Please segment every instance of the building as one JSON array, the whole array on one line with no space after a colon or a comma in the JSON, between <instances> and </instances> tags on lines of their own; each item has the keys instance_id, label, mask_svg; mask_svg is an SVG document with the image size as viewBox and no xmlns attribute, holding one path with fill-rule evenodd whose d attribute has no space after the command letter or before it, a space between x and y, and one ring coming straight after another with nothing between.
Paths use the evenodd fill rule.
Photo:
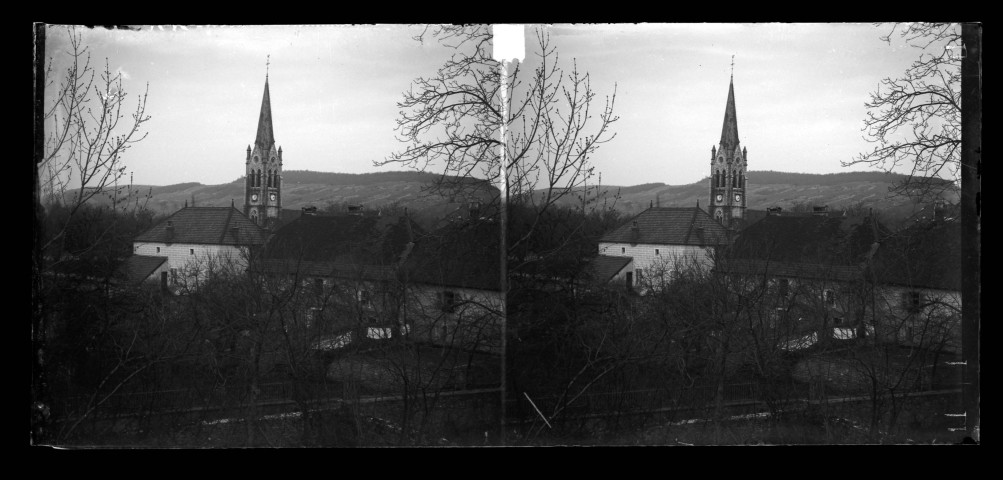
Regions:
<instances>
[{"instance_id":1,"label":"building","mask_svg":"<svg viewBox=\"0 0 1003 480\"><path fill-rule=\"evenodd\" d=\"M267 72L256 136L253 147L249 145L247 148L245 166L245 194L243 211L254 223L272 229L282 218L282 173L283 155L281 147L276 148L273 131L268 78Z\"/></svg>"},{"instance_id":2,"label":"building","mask_svg":"<svg viewBox=\"0 0 1003 480\"><path fill-rule=\"evenodd\" d=\"M811 214L783 214L776 212L743 229L715 270L731 278L732 288L744 297L759 299L759 306L774 310L770 322L779 322L782 317L797 324L791 326L802 333L812 332L814 339L825 338L848 340L870 336L879 341L950 351L956 349L960 314L960 232L956 222L942 220L917 224L893 233L870 215L854 216L834 215L821 207Z\"/></svg>"},{"instance_id":3,"label":"building","mask_svg":"<svg viewBox=\"0 0 1003 480\"><path fill-rule=\"evenodd\" d=\"M730 83L720 143L712 149L711 162L710 201L708 212L714 219L726 226L732 227L741 222L745 215L747 200L746 194L747 150L741 146L738 133L733 79L733 75Z\"/></svg>"},{"instance_id":4,"label":"building","mask_svg":"<svg viewBox=\"0 0 1003 480\"><path fill-rule=\"evenodd\" d=\"M654 207L644 211L616 229L602 236L599 241L599 255L615 257L628 257L633 260L629 265L623 266L613 274L622 278L628 287L650 283L656 285L669 280L687 268L699 268L708 271L713 267L717 250L729 244L728 231L699 207L684 208Z\"/></svg>"},{"instance_id":5,"label":"building","mask_svg":"<svg viewBox=\"0 0 1003 480\"><path fill-rule=\"evenodd\" d=\"M408 341L473 351L496 352L500 347L500 315L504 306L500 278L499 231L497 222L477 221L454 223L430 233L425 232L408 217L362 213L342 215L306 214L276 230L256 262L254 271L270 279L273 289L298 295L312 322L327 333L318 344L324 348L340 348L361 339L378 340L400 335Z\"/></svg>"},{"instance_id":6,"label":"building","mask_svg":"<svg viewBox=\"0 0 1003 480\"><path fill-rule=\"evenodd\" d=\"M249 259L255 250L265 243L267 232L234 207L185 207L136 237L133 242L133 258L126 261L134 275L143 275L142 270L149 268L144 280L159 274L161 282L177 287L190 286L216 268L225 268L241 272L247 269Z\"/></svg>"}]
</instances>

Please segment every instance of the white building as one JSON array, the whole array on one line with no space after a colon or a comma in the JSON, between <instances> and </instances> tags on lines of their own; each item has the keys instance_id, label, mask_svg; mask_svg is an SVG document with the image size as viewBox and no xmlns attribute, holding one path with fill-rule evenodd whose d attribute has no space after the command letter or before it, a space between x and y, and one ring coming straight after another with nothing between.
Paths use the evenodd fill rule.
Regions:
<instances>
[{"instance_id":1,"label":"white building","mask_svg":"<svg viewBox=\"0 0 1003 480\"><path fill-rule=\"evenodd\" d=\"M196 279L203 275L208 268L219 267L246 269L250 250L264 244L267 232L253 222L240 211L231 207L185 207L135 238L133 244L133 255L151 265L157 262L157 267L143 280L154 281L158 279L165 284L173 285ZM156 258L164 261L155 262Z\"/></svg>"},{"instance_id":2,"label":"white building","mask_svg":"<svg viewBox=\"0 0 1003 480\"><path fill-rule=\"evenodd\" d=\"M667 208L653 207L644 211L623 225L600 238L599 245L599 255L629 257L634 260L622 274L628 286L668 281L682 269L696 267L708 271L712 268L716 249L728 245L728 231L699 207L685 208Z\"/></svg>"}]
</instances>

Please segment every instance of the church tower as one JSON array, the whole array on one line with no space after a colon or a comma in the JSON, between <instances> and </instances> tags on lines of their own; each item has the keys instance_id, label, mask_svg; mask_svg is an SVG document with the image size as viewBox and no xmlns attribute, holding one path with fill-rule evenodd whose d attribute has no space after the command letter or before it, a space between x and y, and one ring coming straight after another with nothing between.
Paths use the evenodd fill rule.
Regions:
<instances>
[{"instance_id":1,"label":"church tower","mask_svg":"<svg viewBox=\"0 0 1003 480\"><path fill-rule=\"evenodd\" d=\"M278 221L281 215L282 187L282 148L276 149L273 132L267 67L266 70L266 79L254 146L247 146L246 161L245 194L244 213L256 223L265 227L270 227Z\"/></svg>"},{"instance_id":2,"label":"church tower","mask_svg":"<svg viewBox=\"0 0 1003 480\"><path fill-rule=\"evenodd\" d=\"M738 134L733 79L732 73L720 142L717 147L712 147L710 201L709 213L725 226L731 226L735 220L743 220L747 202L746 193L747 151L741 147Z\"/></svg>"}]
</instances>

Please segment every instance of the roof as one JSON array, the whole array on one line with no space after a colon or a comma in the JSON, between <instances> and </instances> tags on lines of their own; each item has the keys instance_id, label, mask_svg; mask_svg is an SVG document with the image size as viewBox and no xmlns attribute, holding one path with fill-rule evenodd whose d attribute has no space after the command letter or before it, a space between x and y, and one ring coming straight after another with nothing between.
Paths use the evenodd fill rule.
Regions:
<instances>
[{"instance_id":1,"label":"roof","mask_svg":"<svg viewBox=\"0 0 1003 480\"><path fill-rule=\"evenodd\" d=\"M810 278L824 280L849 281L861 279L864 272L863 266L853 265L839 265L815 263L806 263L775 261L760 259L733 259L720 260L715 267L715 271L735 275L760 275L772 277Z\"/></svg>"},{"instance_id":2,"label":"roof","mask_svg":"<svg viewBox=\"0 0 1003 480\"><path fill-rule=\"evenodd\" d=\"M276 274L285 274L296 273L303 277L329 277L372 280L386 280L394 277L395 269L393 265L373 265L342 263L334 261L310 260L287 258L261 258L255 265L255 270L263 273Z\"/></svg>"},{"instance_id":3,"label":"roof","mask_svg":"<svg viewBox=\"0 0 1003 480\"><path fill-rule=\"evenodd\" d=\"M417 225L405 217L397 216L315 215L302 215L274 232L262 254L262 258L277 259L289 259L298 261L331 262L339 264L370 265L393 265L399 262L406 247L415 233L420 233Z\"/></svg>"},{"instance_id":4,"label":"roof","mask_svg":"<svg viewBox=\"0 0 1003 480\"><path fill-rule=\"evenodd\" d=\"M480 219L472 220L452 224L419 237L406 262L406 270L410 280L421 283L433 285L496 291L501 291L501 231L498 222Z\"/></svg>"},{"instance_id":5,"label":"roof","mask_svg":"<svg viewBox=\"0 0 1003 480\"><path fill-rule=\"evenodd\" d=\"M145 280L162 265L169 259L166 257L160 256L133 255L125 259L116 272L116 277L131 283L139 283Z\"/></svg>"},{"instance_id":6,"label":"roof","mask_svg":"<svg viewBox=\"0 0 1003 480\"><path fill-rule=\"evenodd\" d=\"M594 282L599 283L606 283L626 267L632 261L632 257L622 257L614 256L598 255L590 262L588 272Z\"/></svg>"},{"instance_id":7,"label":"roof","mask_svg":"<svg viewBox=\"0 0 1003 480\"><path fill-rule=\"evenodd\" d=\"M737 116L735 104L733 80L729 83L729 90L720 143L722 149L731 152L735 147L739 145L739 140L737 126Z\"/></svg>"},{"instance_id":8,"label":"roof","mask_svg":"<svg viewBox=\"0 0 1003 480\"><path fill-rule=\"evenodd\" d=\"M890 234L889 230L869 216L841 217L819 216L779 216L771 215L745 227L736 239L729 253L730 258L767 260L781 262L833 265L857 265L866 260L876 242Z\"/></svg>"},{"instance_id":9,"label":"roof","mask_svg":"<svg viewBox=\"0 0 1003 480\"><path fill-rule=\"evenodd\" d=\"M266 80L265 84L256 137L255 141L255 145L261 148L265 152L269 151L274 143L274 139L270 103L270 98L268 80L266 75Z\"/></svg>"},{"instance_id":10,"label":"roof","mask_svg":"<svg viewBox=\"0 0 1003 480\"><path fill-rule=\"evenodd\" d=\"M699 207L679 208L652 207L642 212L632 219L611 232L600 237L600 242L644 244L711 246L726 245L728 241L727 230Z\"/></svg>"},{"instance_id":11,"label":"roof","mask_svg":"<svg viewBox=\"0 0 1003 480\"><path fill-rule=\"evenodd\" d=\"M184 207L136 237L134 241L141 242L204 244L221 245L263 245L266 239L267 232L257 225L238 210L232 207ZM236 237L231 229L237 228Z\"/></svg>"},{"instance_id":12,"label":"roof","mask_svg":"<svg viewBox=\"0 0 1003 480\"><path fill-rule=\"evenodd\" d=\"M883 241L875 256L873 269L878 282L889 284L959 291L961 287L961 227L959 221L934 221L911 226L896 233Z\"/></svg>"}]
</instances>

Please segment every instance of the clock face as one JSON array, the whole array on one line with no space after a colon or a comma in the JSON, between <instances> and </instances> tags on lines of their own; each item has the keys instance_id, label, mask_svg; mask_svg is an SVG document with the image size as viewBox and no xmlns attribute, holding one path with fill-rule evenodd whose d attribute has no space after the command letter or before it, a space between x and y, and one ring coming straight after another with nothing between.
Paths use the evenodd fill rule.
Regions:
<instances>
[{"instance_id":1,"label":"clock face","mask_svg":"<svg viewBox=\"0 0 1003 480\"><path fill-rule=\"evenodd\" d=\"M271 201L275 201L276 199L276 195L277 194L274 193L270 194L270 199Z\"/></svg>"},{"instance_id":2,"label":"clock face","mask_svg":"<svg viewBox=\"0 0 1003 480\"><path fill-rule=\"evenodd\" d=\"M721 202L723 199L723 195L719 194L716 197L717 202Z\"/></svg>"},{"instance_id":3,"label":"clock face","mask_svg":"<svg viewBox=\"0 0 1003 480\"><path fill-rule=\"evenodd\" d=\"M251 199L251 200L256 202L258 199L258 195L256 194L252 194Z\"/></svg>"},{"instance_id":4,"label":"clock face","mask_svg":"<svg viewBox=\"0 0 1003 480\"><path fill-rule=\"evenodd\" d=\"M736 194L735 196L735 200L736 202L740 202L742 197L741 196L740 194Z\"/></svg>"}]
</instances>

